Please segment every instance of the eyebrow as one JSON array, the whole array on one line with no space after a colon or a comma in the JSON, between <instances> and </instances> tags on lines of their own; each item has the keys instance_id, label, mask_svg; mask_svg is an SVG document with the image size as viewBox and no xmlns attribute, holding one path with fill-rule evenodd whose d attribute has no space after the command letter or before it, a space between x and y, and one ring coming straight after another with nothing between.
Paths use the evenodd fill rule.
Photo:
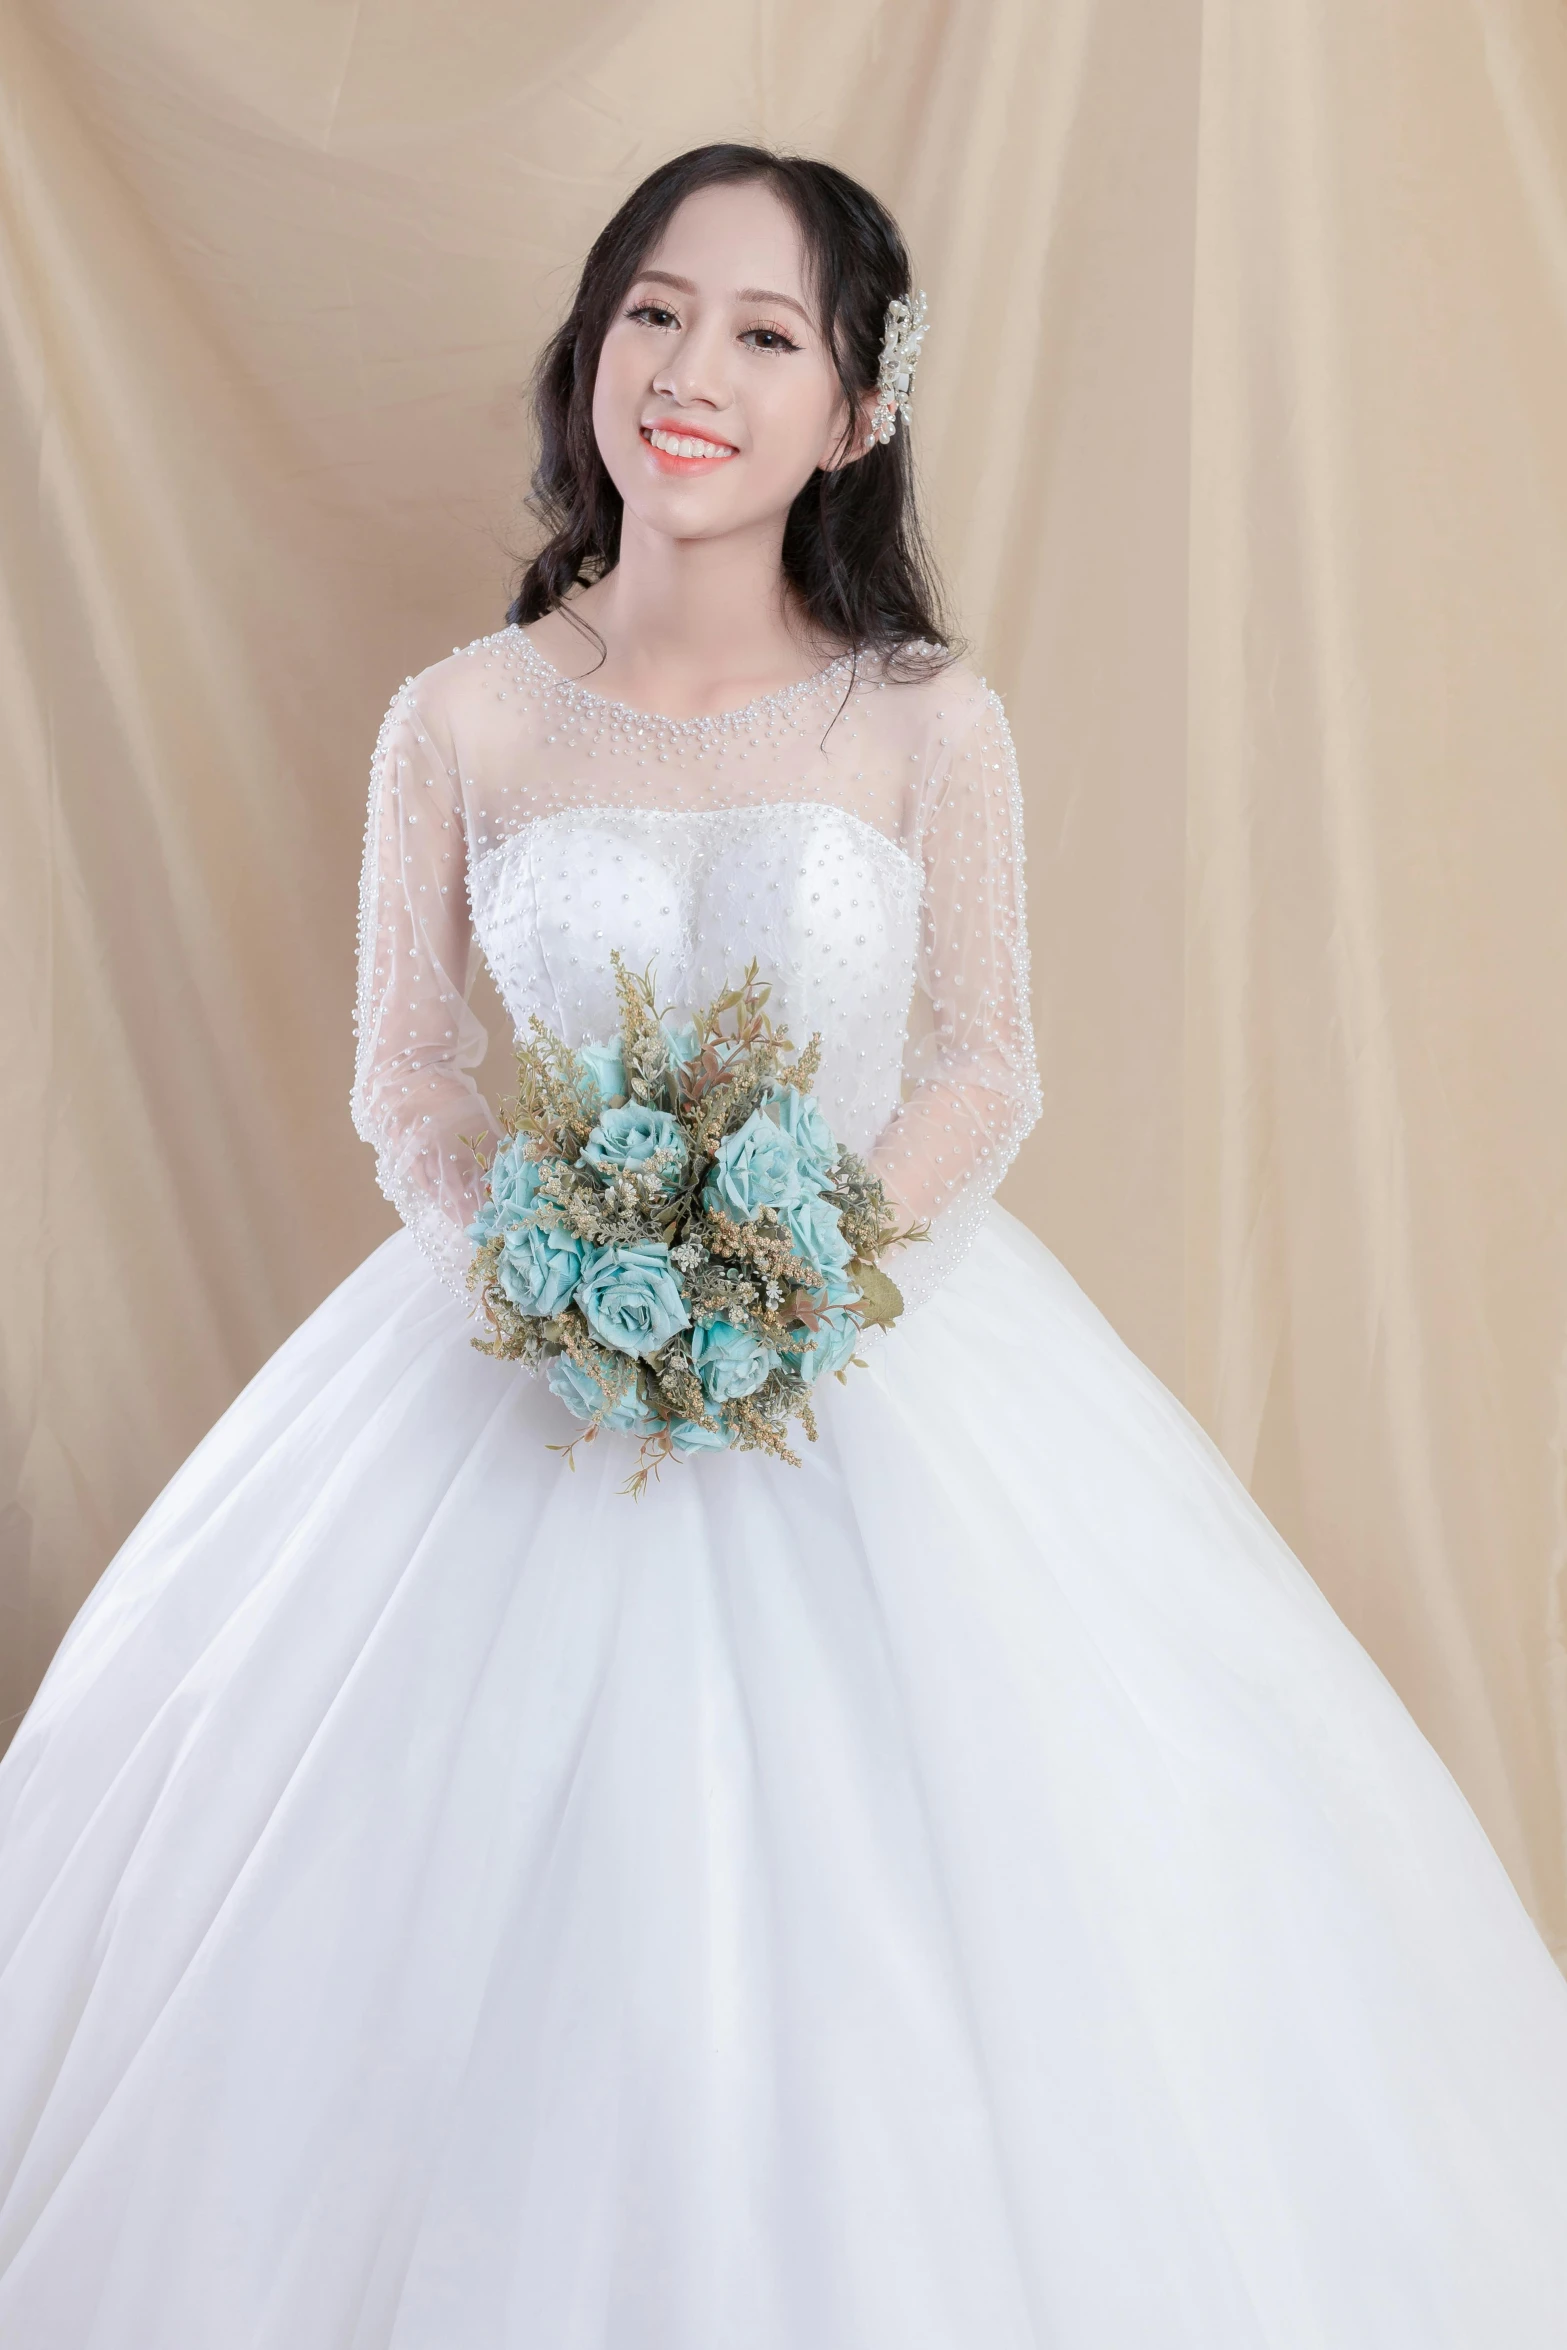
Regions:
<instances>
[{"instance_id":1,"label":"eyebrow","mask_svg":"<svg viewBox=\"0 0 1567 2350\"><path fill-rule=\"evenodd\" d=\"M810 312L796 299L773 290L754 288L738 289L733 299L743 302L770 303L790 308L809 324L813 323ZM658 282L686 294L695 294L697 289L693 282L673 273L651 268L639 272L633 283Z\"/></svg>"}]
</instances>

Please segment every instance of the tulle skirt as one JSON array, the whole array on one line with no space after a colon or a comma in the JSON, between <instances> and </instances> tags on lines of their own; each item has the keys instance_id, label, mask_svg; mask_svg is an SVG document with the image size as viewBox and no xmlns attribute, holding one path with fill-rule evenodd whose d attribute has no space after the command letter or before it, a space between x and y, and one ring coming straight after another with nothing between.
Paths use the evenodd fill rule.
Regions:
<instances>
[{"instance_id":1,"label":"tulle skirt","mask_svg":"<svg viewBox=\"0 0 1567 2350\"><path fill-rule=\"evenodd\" d=\"M1567 1991L1458 1789L1385 1682L1199 1430L1040 1244L998 1209L954 1278L829 1396L798 1471L755 1456L702 1456L628 1500L626 1438L559 1456L572 1424L541 1384L472 1350L469 1325L402 1234L380 1247L269 1360L148 1512L77 1619L0 1773L0 2346L19 2350L1560 2350L1567 2337Z\"/></svg>"}]
</instances>

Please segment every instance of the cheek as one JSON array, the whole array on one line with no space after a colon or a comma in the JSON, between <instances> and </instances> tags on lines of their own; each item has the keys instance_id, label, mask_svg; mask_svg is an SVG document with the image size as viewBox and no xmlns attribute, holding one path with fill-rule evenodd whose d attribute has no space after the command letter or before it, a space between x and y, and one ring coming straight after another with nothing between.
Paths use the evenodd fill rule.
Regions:
<instances>
[{"instance_id":1,"label":"cheek","mask_svg":"<svg viewBox=\"0 0 1567 2350\"><path fill-rule=\"evenodd\" d=\"M779 362L776 380L765 379L755 387L756 445L772 459L769 470L782 476L792 474L802 483L814 469L831 435L834 415L841 399L835 377L825 382L817 373L794 375L785 362Z\"/></svg>"},{"instance_id":2,"label":"cheek","mask_svg":"<svg viewBox=\"0 0 1567 2350\"><path fill-rule=\"evenodd\" d=\"M612 329L600 351L591 412L595 433L602 450L608 444L626 445L635 435L636 421L647 386L647 370L642 364L642 349Z\"/></svg>"}]
</instances>

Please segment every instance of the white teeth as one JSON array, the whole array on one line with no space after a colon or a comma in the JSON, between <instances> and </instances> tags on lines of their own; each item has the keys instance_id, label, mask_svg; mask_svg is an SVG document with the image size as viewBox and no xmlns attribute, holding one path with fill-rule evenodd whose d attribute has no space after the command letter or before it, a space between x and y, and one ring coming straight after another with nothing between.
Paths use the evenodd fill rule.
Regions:
<instances>
[{"instance_id":1,"label":"white teeth","mask_svg":"<svg viewBox=\"0 0 1567 2350\"><path fill-rule=\"evenodd\" d=\"M657 428L648 428L647 436L652 446L665 453L688 458L727 457L735 452L727 446L690 435L675 435Z\"/></svg>"}]
</instances>

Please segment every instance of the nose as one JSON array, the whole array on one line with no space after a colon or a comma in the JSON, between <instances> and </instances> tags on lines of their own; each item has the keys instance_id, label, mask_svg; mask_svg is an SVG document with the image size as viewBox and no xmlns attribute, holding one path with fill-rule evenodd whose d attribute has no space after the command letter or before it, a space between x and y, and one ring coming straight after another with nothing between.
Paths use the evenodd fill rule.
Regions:
<instances>
[{"instance_id":1,"label":"nose","mask_svg":"<svg viewBox=\"0 0 1567 2350\"><path fill-rule=\"evenodd\" d=\"M653 390L683 406L699 406L718 409L729 405L726 330L721 322L700 320L681 331L661 357L661 363L653 378Z\"/></svg>"}]
</instances>

